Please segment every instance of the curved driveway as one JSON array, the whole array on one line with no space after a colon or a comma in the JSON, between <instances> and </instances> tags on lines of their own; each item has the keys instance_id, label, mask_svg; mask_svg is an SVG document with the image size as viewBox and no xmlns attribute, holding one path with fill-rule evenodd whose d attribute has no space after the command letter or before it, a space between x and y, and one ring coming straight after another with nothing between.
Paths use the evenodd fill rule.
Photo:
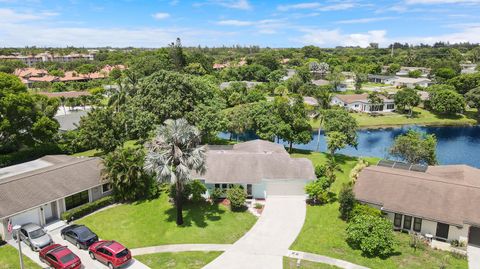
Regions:
<instances>
[{"instance_id":1,"label":"curved driveway","mask_svg":"<svg viewBox=\"0 0 480 269\"><path fill-rule=\"evenodd\" d=\"M306 211L305 196L268 196L265 207L261 216L254 226L243 237L233 244L230 248L204 268L207 269L237 269L255 268L258 269L281 269L283 264L283 256L286 256L289 248L301 230L304 223Z\"/></svg>"}]
</instances>

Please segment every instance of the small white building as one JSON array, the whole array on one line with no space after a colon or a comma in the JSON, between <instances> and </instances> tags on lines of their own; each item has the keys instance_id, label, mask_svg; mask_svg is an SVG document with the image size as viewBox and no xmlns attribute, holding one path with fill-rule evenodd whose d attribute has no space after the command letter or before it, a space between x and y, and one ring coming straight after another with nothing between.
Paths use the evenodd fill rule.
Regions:
<instances>
[{"instance_id":1,"label":"small white building","mask_svg":"<svg viewBox=\"0 0 480 269\"><path fill-rule=\"evenodd\" d=\"M379 75L369 74L368 77L368 81L374 83L388 84L392 84L392 83L396 78L395 76L391 76Z\"/></svg>"},{"instance_id":2,"label":"small white building","mask_svg":"<svg viewBox=\"0 0 480 269\"><path fill-rule=\"evenodd\" d=\"M388 98L380 94L378 96L383 99L383 104L379 105L372 105L368 99L368 94L338 94L333 97L331 101L331 105L340 106L352 111L364 112L368 113L375 112L391 112L395 110L395 105L394 100Z\"/></svg>"},{"instance_id":3,"label":"small white building","mask_svg":"<svg viewBox=\"0 0 480 269\"><path fill-rule=\"evenodd\" d=\"M390 84L399 87L415 88L417 86L424 88L429 87L432 83L431 79L425 78L417 78L401 77L397 77L395 78L388 83Z\"/></svg>"},{"instance_id":4,"label":"small white building","mask_svg":"<svg viewBox=\"0 0 480 269\"><path fill-rule=\"evenodd\" d=\"M437 240L449 242L453 240L480 246L480 211L477 207L480 203L480 170L466 165L447 165L424 167L400 163L394 163L392 167L380 166L367 167L361 171L354 187L355 196L358 201L381 209L392 222L395 229L425 235L430 235Z\"/></svg>"},{"instance_id":5,"label":"small white building","mask_svg":"<svg viewBox=\"0 0 480 269\"><path fill-rule=\"evenodd\" d=\"M247 193L248 198L263 199L270 195L305 195L305 184L316 179L313 166L310 160L303 158L293 158L288 154L283 145L278 144L262 140L254 140L230 146L209 146L206 154L207 158L206 162L207 168L204 174L200 174L194 173L194 177L204 182L207 188L207 198L216 189L226 190L234 185L239 185L243 186Z\"/></svg>"}]
</instances>

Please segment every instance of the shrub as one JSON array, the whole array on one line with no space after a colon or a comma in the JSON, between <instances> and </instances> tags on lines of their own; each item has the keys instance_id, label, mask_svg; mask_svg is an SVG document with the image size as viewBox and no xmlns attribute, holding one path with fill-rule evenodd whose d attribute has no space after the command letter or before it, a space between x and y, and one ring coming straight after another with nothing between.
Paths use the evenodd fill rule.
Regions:
<instances>
[{"instance_id":1,"label":"shrub","mask_svg":"<svg viewBox=\"0 0 480 269\"><path fill-rule=\"evenodd\" d=\"M255 209L262 209L263 207L263 205L259 203L255 203L254 206Z\"/></svg>"},{"instance_id":2,"label":"shrub","mask_svg":"<svg viewBox=\"0 0 480 269\"><path fill-rule=\"evenodd\" d=\"M325 183L324 180L318 179L314 181L309 183L305 186L305 190L309 197L310 202L313 204L324 204L328 202L328 193L325 187Z\"/></svg>"},{"instance_id":3,"label":"shrub","mask_svg":"<svg viewBox=\"0 0 480 269\"><path fill-rule=\"evenodd\" d=\"M351 171L349 175L351 180L355 183L361 170L366 167L368 166L368 162L362 159L359 159L357 163L353 169Z\"/></svg>"},{"instance_id":4,"label":"shrub","mask_svg":"<svg viewBox=\"0 0 480 269\"><path fill-rule=\"evenodd\" d=\"M66 220L70 221L71 220L78 219L95 211L106 206L113 204L115 200L114 200L113 196L106 196L95 201L91 202L70 210L63 212L61 216L62 220Z\"/></svg>"},{"instance_id":5,"label":"shrub","mask_svg":"<svg viewBox=\"0 0 480 269\"><path fill-rule=\"evenodd\" d=\"M395 241L393 231L392 223L388 220L384 218L368 215L359 215L353 217L347 228L347 241L353 248L361 250L363 255L371 257L379 256L380 257L387 257L394 252Z\"/></svg>"},{"instance_id":6,"label":"shrub","mask_svg":"<svg viewBox=\"0 0 480 269\"><path fill-rule=\"evenodd\" d=\"M190 182L189 183L190 186L191 200L195 202L199 202L204 200L204 197L201 195L205 194L205 193L207 189L205 186L201 181L197 180L194 180Z\"/></svg>"},{"instance_id":7,"label":"shrub","mask_svg":"<svg viewBox=\"0 0 480 269\"><path fill-rule=\"evenodd\" d=\"M365 215L377 217L382 217L382 212L378 209L364 204L356 203L351 213L351 218L355 217L356 216Z\"/></svg>"},{"instance_id":8,"label":"shrub","mask_svg":"<svg viewBox=\"0 0 480 269\"><path fill-rule=\"evenodd\" d=\"M215 188L210 195L210 198L214 201L218 200L225 197L226 195L225 191L223 189L219 188Z\"/></svg>"},{"instance_id":9,"label":"shrub","mask_svg":"<svg viewBox=\"0 0 480 269\"><path fill-rule=\"evenodd\" d=\"M339 195L339 201L340 205L339 207L340 215L341 219L348 221L351 217L353 215L352 212L354 209L356 202L355 197L353 191L353 185L351 184L344 184L341 189Z\"/></svg>"},{"instance_id":10,"label":"shrub","mask_svg":"<svg viewBox=\"0 0 480 269\"><path fill-rule=\"evenodd\" d=\"M234 211L238 211L239 210L244 209L247 196L245 190L238 185L236 185L228 189L226 194L228 199L230 202L231 209Z\"/></svg>"}]
</instances>

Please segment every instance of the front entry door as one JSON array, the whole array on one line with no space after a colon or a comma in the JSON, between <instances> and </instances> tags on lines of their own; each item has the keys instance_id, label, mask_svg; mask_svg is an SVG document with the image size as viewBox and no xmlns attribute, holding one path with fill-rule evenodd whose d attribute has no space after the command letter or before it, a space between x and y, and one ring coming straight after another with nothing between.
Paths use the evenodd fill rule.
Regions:
<instances>
[{"instance_id":1,"label":"front entry door","mask_svg":"<svg viewBox=\"0 0 480 269\"><path fill-rule=\"evenodd\" d=\"M444 239L444 240L448 239L449 227L449 225L447 224L442 223L438 222L437 224L436 237L440 239Z\"/></svg>"}]
</instances>

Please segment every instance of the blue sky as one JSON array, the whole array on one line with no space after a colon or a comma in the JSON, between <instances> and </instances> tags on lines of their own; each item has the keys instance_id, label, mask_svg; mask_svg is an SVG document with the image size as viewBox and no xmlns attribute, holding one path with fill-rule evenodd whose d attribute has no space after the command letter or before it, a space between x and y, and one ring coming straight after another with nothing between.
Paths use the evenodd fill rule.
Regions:
<instances>
[{"instance_id":1,"label":"blue sky","mask_svg":"<svg viewBox=\"0 0 480 269\"><path fill-rule=\"evenodd\" d=\"M179 36L184 44L190 46L255 45L275 47L301 47L305 45L315 45L323 47L345 46L349 45L366 47L370 42L375 42L384 47L392 42L431 43L438 41L461 42L480 42L480 0L394 0L386 1L354 0L340 1L336 0L310 1L196 0L192 1L174 0L57 0L0 0L0 46L66 46L163 47Z\"/></svg>"}]
</instances>

